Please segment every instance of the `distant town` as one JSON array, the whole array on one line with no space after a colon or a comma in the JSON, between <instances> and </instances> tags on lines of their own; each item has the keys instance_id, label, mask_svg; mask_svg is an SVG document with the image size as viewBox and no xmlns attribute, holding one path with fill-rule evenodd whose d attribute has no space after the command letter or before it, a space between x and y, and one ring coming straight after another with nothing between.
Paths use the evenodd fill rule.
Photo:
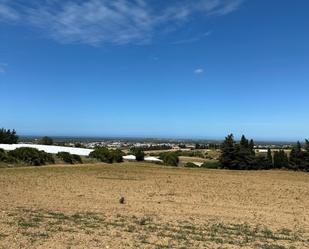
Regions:
<instances>
[{"instance_id":1,"label":"distant town","mask_svg":"<svg viewBox=\"0 0 309 249\"><path fill-rule=\"evenodd\" d=\"M54 145L70 147L93 149L99 147L115 148L124 150L132 148L140 148L145 151L166 150L181 150L186 151L198 149L219 149L221 144L223 140L181 139L138 138L107 138L85 137L51 137ZM276 149L291 149L295 144L294 142L270 141L255 141L255 146L256 152L267 152L267 148ZM40 144L41 142L42 136L20 136L19 143L32 144Z\"/></svg>"}]
</instances>

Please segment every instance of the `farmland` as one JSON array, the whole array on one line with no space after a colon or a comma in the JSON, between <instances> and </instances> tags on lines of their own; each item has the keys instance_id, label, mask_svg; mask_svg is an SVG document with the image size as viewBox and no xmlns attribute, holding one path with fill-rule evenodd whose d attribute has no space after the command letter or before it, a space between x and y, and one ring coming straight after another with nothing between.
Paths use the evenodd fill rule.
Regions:
<instances>
[{"instance_id":1,"label":"farmland","mask_svg":"<svg viewBox=\"0 0 309 249\"><path fill-rule=\"evenodd\" d=\"M67 166L63 165L20 168L0 168L0 210L1 214L0 229L0 248L179 248L255 248L276 249L309 248L309 173L278 171L236 171L172 168L134 162L110 165L102 164ZM119 202L120 197L124 197L124 205Z\"/></svg>"}]
</instances>

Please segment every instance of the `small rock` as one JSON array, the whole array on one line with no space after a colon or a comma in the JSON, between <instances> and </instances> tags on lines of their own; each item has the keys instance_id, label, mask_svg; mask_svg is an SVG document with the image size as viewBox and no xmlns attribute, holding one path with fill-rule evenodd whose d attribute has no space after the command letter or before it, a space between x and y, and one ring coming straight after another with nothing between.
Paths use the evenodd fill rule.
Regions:
<instances>
[{"instance_id":1,"label":"small rock","mask_svg":"<svg viewBox=\"0 0 309 249\"><path fill-rule=\"evenodd\" d=\"M122 196L119 200L120 205L121 204L125 204L125 198L123 197Z\"/></svg>"}]
</instances>

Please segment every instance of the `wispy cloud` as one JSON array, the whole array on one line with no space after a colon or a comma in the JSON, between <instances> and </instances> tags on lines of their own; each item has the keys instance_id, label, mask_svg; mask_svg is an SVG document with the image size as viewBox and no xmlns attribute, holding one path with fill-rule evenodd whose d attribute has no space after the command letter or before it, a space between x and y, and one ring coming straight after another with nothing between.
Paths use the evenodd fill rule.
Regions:
<instances>
[{"instance_id":1,"label":"wispy cloud","mask_svg":"<svg viewBox=\"0 0 309 249\"><path fill-rule=\"evenodd\" d=\"M185 39L178 40L171 43L171 44L176 45L178 45L190 43L197 42L201 40L205 37L210 35L211 34L210 30L209 32L203 33L205 34L197 35L194 37L189 38Z\"/></svg>"},{"instance_id":2,"label":"wispy cloud","mask_svg":"<svg viewBox=\"0 0 309 249\"><path fill-rule=\"evenodd\" d=\"M203 74L204 73L204 69L202 68L198 68L194 70L194 73L197 74Z\"/></svg>"},{"instance_id":3,"label":"wispy cloud","mask_svg":"<svg viewBox=\"0 0 309 249\"><path fill-rule=\"evenodd\" d=\"M16 21L19 17L19 15L17 11L16 11L5 2L1 3L1 0L0 2L0 22L1 20L8 21Z\"/></svg>"},{"instance_id":4,"label":"wispy cloud","mask_svg":"<svg viewBox=\"0 0 309 249\"><path fill-rule=\"evenodd\" d=\"M0 63L0 74L5 74L6 72L7 63Z\"/></svg>"},{"instance_id":5,"label":"wispy cloud","mask_svg":"<svg viewBox=\"0 0 309 249\"><path fill-rule=\"evenodd\" d=\"M163 7L145 0L89 0L85 1L75 0L43 0L36 3L26 3L21 0L10 1L4 0L0 0L0 20L13 21L21 25L30 25L39 29L48 37L62 43L78 43L91 44L95 45L104 43L119 44L139 44L151 42L154 38L162 32L171 32L182 27L185 23L190 21L190 17L197 14L206 15L225 15L236 10L244 0L197 0L193 1L183 0L176 2L166 1Z\"/></svg>"}]
</instances>

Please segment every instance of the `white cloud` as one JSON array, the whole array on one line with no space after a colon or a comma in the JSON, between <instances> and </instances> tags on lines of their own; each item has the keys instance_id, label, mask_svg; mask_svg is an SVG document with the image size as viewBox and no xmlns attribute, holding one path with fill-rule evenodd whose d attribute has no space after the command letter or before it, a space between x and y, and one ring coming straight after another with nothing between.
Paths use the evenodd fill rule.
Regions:
<instances>
[{"instance_id":1,"label":"white cloud","mask_svg":"<svg viewBox=\"0 0 309 249\"><path fill-rule=\"evenodd\" d=\"M211 34L210 30L209 32L204 33L200 35L196 35L196 36L191 38L179 40L173 42L170 44L177 45L178 45L190 43L197 42L201 40L203 38L210 35Z\"/></svg>"},{"instance_id":2,"label":"white cloud","mask_svg":"<svg viewBox=\"0 0 309 249\"><path fill-rule=\"evenodd\" d=\"M0 74L5 74L7 65L6 63L0 63Z\"/></svg>"},{"instance_id":3,"label":"white cloud","mask_svg":"<svg viewBox=\"0 0 309 249\"><path fill-rule=\"evenodd\" d=\"M186 22L195 14L212 15L224 15L236 10L241 4L243 0L197 0L193 1L183 0L179 0L178 3L167 1L160 8L152 2L144 0L90 0L84 1L74 0L43 0L35 4L18 0L12 1L0 0L0 20L13 21L17 21L21 25L30 25L39 29L48 37L62 43L80 43L97 45L102 43L121 44L141 44L150 42L158 35L164 32L170 32L181 27Z\"/></svg>"},{"instance_id":4,"label":"white cloud","mask_svg":"<svg viewBox=\"0 0 309 249\"><path fill-rule=\"evenodd\" d=\"M194 71L195 74L203 74L204 73L204 69L200 68L196 69Z\"/></svg>"},{"instance_id":5,"label":"white cloud","mask_svg":"<svg viewBox=\"0 0 309 249\"><path fill-rule=\"evenodd\" d=\"M17 20L19 18L19 14L11 7L5 4L0 2L0 21L2 20L13 21Z\"/></svg>"}]
</instances>

